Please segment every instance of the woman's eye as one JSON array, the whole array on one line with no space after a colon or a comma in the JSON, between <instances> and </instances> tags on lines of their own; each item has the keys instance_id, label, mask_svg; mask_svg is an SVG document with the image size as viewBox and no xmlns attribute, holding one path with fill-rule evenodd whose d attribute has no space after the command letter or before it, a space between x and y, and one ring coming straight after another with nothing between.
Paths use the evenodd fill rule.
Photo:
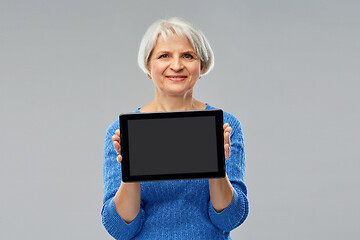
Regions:
<instances>
[{"instance_id":1,"label":"woman's eye","mask_svg":"<svg viewBox=\"0 0 360 240\"><path fill-rule=\"evenodd\" d=\"M190 54L186 54L185 53L184 58L191 59L194 57Z\"/></svg>"},{"instance_id":2,"label":"woman's eye","mask_svg":"<svg viewBox=\"0 0 360 240\"><path fill-rule=\"evenodd\" d=\"M168 54L163 54L158 57L160 58L167 58L168 56Z\"/></svg>"}]
</instances>

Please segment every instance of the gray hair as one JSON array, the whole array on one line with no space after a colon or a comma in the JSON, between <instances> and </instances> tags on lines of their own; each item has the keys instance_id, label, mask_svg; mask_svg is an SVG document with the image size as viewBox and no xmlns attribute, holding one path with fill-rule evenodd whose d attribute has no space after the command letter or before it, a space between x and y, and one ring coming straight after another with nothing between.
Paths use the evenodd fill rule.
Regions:
<instances>
[{"instance_id":1,"label":"gray hair","mask_svg":"<svg viewBox=\"0 0 360 240\"><path fill-rule=\"evenodd\" d=\"M167 20L159 20L155 22L148 28L141 41L138 54L138 65L146 74L150 74L148 69L148 65L151 55L152 51L155 46L158 37L160 33L164 39L167 40L167 36L171 36L175 34L181 37L188 38L201 62L202 70L202 75L206 74L213 68L214 64L214 55L209 43L203 33L192 24L180 18L171 18Z\"/></svg>"}]
</instances>

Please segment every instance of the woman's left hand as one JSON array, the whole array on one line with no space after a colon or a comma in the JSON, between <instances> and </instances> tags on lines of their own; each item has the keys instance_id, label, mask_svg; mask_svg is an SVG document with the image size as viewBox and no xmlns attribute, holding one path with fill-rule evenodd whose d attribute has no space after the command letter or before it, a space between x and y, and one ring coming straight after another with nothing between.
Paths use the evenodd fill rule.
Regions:
<instances>
[{"instance_id":1,"label":"woman's left hand","mask_svg":"<svg viewBox=\"0 0 360 240\"><path fill-rule=\"evenodd\" d=\"M224 133L224 144L225 160L227 160L229 158L230 154L230 145L231 147L230 138L230 133L232 129L229 125L230 124L226 123L223 125Z\"/></svg>"}]
</instances>

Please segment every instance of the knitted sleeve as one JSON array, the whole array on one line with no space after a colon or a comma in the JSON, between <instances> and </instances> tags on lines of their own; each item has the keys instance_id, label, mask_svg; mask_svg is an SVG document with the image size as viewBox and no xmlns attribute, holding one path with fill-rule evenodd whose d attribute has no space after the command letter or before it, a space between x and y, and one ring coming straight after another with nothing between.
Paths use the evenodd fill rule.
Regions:
<instances>
[{"instance_id":1,"label":"knitted sleeve","mask_svg":"<svg viewBox=\"0 0 360 240\"><path fill-rule=\"evenodd\" d=\"M211 200L209 203L209 215L212 222L215 226L225 231L229 232L237 227L244 222L248 214L248 210L247 189L244 183L245 166L245 162L244 143L241 125L239 121L234 117L224 119L224 123L228 122L232 129L230 138L231 148L230 156L226 162L226 172L229 179L234 189L234 195L232 201L228 207L219 213L216 212L211 203Z\"/></svg>"},{"instance_id":2,"label":"knitted sleeve","mask_svg":"<svg viewBox=\"0 0 360 240\"><path fill-rule=\"evenodd\" d=\"M103 170L104 195L102 211L101 210L102 222L108 233L116 239L131 239L141 231L142 225L144 221L145 215L143 208L141 206L138 216L129 224L124 221L118 213L115 207L114 198L117 191L120 186L122 174L121 173L121 164L118 163L116 158L117 154L113 146L112 142L112 137L115 133L115 130L119 128L119 121L117 120L109 127L106 134L104 147Z\"/></svg>"}]
</instances>

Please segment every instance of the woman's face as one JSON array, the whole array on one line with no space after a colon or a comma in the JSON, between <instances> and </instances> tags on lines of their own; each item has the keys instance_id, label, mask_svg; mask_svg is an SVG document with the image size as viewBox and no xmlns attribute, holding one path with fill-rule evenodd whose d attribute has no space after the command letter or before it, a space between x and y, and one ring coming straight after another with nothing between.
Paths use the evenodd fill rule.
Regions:
<instances>
[{"instance_id":1,"label":"woman's face","mask_svg":"<svg viewBox=\"0 0 360 240\"><path fill-rule=\"evenodd\" d=\"M148 67L150 73L150 77L153 81L156 88L164 94L181 96L191 92L194 86L201 74L201 63L193 47L189 41L181 38L175 34L169 37L168 35L167 43L161 35L159 35L155 46L152 52Z\"/></svg>"}]
</instances>

